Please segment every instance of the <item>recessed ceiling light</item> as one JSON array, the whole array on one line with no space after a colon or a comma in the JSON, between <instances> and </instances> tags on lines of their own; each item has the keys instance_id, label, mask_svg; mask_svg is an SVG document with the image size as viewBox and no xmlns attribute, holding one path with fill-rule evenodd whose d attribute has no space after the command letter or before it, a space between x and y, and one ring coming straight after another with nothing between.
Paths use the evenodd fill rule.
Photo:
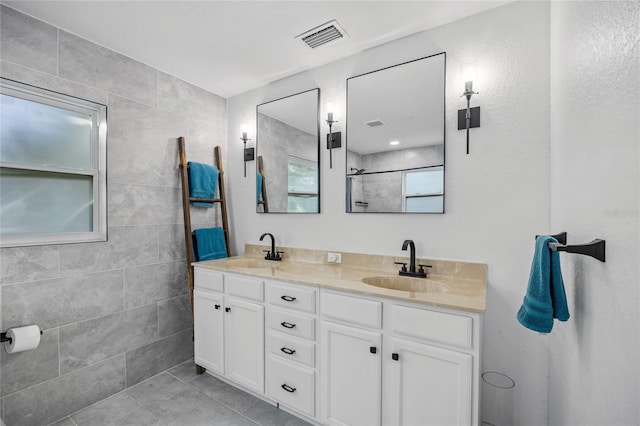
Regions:
<instances>
[{"instance_id":1,"label":"recessed ceiling light","mask_svg":"<svg viewBox=\"0 0 640 426\"><path fill-rule=\"evenodd\" d=\"M390 145L399 145L400 142L396 140L389 142Z\"/></svg>"}]
</instances>

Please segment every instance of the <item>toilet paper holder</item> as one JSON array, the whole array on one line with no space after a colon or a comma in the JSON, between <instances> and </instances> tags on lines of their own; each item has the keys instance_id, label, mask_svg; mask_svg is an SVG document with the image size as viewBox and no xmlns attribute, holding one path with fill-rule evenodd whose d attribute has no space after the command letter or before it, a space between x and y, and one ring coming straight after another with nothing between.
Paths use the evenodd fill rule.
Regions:
<instances>
[{"instance_id":1,"label":"toilet paper holder","mask_svg":"<svg viewBox=\"0 0 640 426\"><path fill-rule=\"evenodd\" d=\"M12 339L9 337L7 337L7 332L4 332L0 333L0 343L7 342L11 344L12 343ZM44 334L43 333L42 329L41 331L40 329L40 335Z\"/></svg>"}]
</instances>

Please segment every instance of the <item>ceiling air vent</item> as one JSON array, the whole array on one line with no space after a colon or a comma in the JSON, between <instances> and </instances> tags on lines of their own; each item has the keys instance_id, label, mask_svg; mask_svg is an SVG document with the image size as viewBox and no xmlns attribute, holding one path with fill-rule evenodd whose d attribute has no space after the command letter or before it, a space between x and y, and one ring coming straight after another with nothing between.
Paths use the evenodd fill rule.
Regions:
<instances>
[{"instance_id":1,"label":"ceiling air vent","mask_svg":"<svg viewBox=\"0 0 640 426\"><path fill-rule=\"evenodd\" d=\"M346 33L335 20L323 24L295 37L299 38L311 48L315 48L329 43L338 41L346 37Z\"/></svg>"},{"instance_id":2,"label":"ceiling air vent","mask_svg":"<svg viewBox=\"0 0 640 426\"><path fill-rule=\"evenodd\" d=\"M373 120L363 123L370 127L376 127L385 125L385 124L382 120L376 119L378 120Z\"/></svg>"}]
</instances>

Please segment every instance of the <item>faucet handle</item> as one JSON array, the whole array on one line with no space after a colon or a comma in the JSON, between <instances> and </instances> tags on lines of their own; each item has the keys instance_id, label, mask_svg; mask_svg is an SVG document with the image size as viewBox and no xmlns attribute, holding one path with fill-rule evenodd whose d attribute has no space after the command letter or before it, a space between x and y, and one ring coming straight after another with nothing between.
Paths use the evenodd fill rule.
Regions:
<instances>
[{"instance_id":1,"label":"faucet handle","mask_svg":"<svg viewBox=\"0 0 640 426\"><path fill-rule=\"evenodd\" d=\"M418 264L419 268L419 273L425 273L424 268L432 268L432 266L430 265L422 264Z\"/></svg>"},{"instance_id":2,"label":"faucet handle","mask_svg":"<svg viewBox=\"0 0 640 426\"><path fill-rule=\"evenodd\" d=\"M407 263L405 262L394 262L394 264L401 265L402 265L401 271L403 272L407 272L407 266L406 268Z\"/></svg>"},{"instance_id":3,"label":"faucet handle","mask_svg":"<svg viewBox=\"0 0 640 426\"><path fill-rule=\"evenodd\" d=\"M277 258L281 258L283 256L280 256L286 252L283 251L276 251L275 254Z\"/></svg>"}]
</instances>

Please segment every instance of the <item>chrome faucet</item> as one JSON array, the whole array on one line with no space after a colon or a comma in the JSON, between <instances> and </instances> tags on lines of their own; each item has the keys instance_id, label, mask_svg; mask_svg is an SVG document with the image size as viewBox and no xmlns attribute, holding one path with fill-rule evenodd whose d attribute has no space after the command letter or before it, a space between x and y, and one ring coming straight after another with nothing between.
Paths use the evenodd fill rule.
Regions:
<instances>
[{"instance_id":1,"label":"chrome faucet","mask_svg":"<svg viewBox=\"0 0 640 426\"><path fill-rule=\"evenodd\" d=\"M393 263L403 265L398 275L405 276L409 276L413 277L426 278L427 275L424 269L426 267L432 267L429 265L418 264L419 268L416 272L415 246L413 240L405 240L402 246L402 250L406 251L409 246L410 252L410 258L409 269L407 270L407 262L395 262Z\"/></svg>"},{"instance_id":2,"label":"chrome faucet","mask_svg":"<svg viewBox=\"0 0 640 426\"><path fill-rule=\"evenodd\" d=\"M263 240L265 236L269 236L271 239L271 250L262 250L267 253L265 257L266 260L279 261L283 260L282 259L281 254L284 252L280 252L276 251L275 244L275 240L274 236L270 233L265 233L261 235L260 240L261 241Z\"/></svg>"}]
</instances>

